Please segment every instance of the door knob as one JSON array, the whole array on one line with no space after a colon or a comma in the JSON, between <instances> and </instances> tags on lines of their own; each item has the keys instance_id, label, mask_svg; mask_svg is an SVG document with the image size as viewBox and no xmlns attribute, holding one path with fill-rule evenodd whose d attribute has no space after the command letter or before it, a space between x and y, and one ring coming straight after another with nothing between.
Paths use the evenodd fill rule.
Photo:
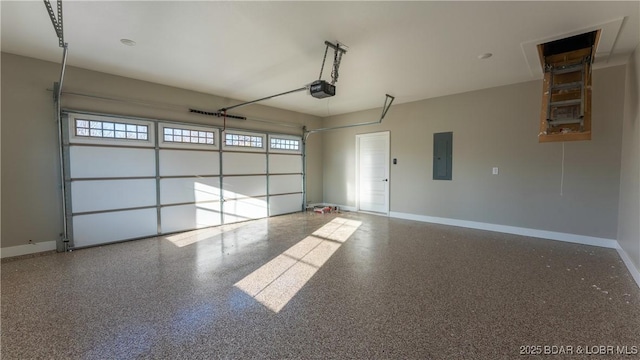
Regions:
<instances>
[{"instance_id":1,"label":"door knob","mask_svg":"<svg viewBox=\"0 0 640 360\"><path fill-rule=\"evenodd\" d=\"M388 182L388 179L384 179L381 181Z\"/></svg>"}]
</instances>

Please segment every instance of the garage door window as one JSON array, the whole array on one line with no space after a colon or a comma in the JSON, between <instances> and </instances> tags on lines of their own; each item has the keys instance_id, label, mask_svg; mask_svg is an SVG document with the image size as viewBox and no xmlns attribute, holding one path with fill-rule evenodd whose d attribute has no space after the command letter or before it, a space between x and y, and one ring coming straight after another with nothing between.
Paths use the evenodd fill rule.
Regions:
<instances>
[{"instance_id":1,"label":"garage door window","mask_svg":"<svg viewBox=\"0 0 640 360\"><path fill-rule=\"evenodd\" d=\"M231 133L225 133L225 145L228 146L242 147L257 148L263 148L263 136L257 136L241 134Z\"/></svg>"},{"instance_id":2,"label":"garage door window","mask_svg":"<svg viewBox=\"0 0 640 360\"><path fill-rule=\"evenodd\" d=\"M163 138L164 142L190 143L191 144L207 144L211 145L215 144L214 132L210 131L202 131L186 129L174 128L165 127L163 131Z\"/></svg>"},{"instance_id":3,"label":"garage door window","mask_svg":"<svg viewBox=\"0 0 640 360\"><path fill-rule=\"evenodd\" d=\"M299 140L291 139L287 139L271 137L270 140L270 149L289 150L296 151L300 150L300 142Z\"/></svg>"},{"instance_id":4,"label":"garage door window","mask_svg":"<svg viewBox=\"0 0 640 360\"><path fill-rule=\"evenodd\" d=\"M148 140L149 129L147 125L141 125L97 120L75 119L75 135L81 137L104 138L134 140Z\"/></svg>"}]
</instances>

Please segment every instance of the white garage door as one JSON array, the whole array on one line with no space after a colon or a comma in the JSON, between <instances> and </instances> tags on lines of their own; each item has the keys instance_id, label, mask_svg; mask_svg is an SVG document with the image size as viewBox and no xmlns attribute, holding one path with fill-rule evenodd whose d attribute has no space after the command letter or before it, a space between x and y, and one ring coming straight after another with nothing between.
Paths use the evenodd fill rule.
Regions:
<instances>
[{"instance_id":1,"label":"white garage door","mask_svg":"<svg viewBox=\"0 0 640 360\"><path fill-rule=\"evenodd\" d=\"M86 115L87 116L69 116L67 159L68 179L67 185L70 190L71 204L67 206L73 226L72 233L75 247L81 247L145 236L157 233L155 146L155 123L130 119L125 122L121 119Z\"/></svg>"},{"instance_id":2,"label":"white garage door","mask_svg":"<svg viewBox=\"0 0 640 360\"><path fill-rule=\"evenodd\" d=\"M229 223L265 217L268 215L266 179L267 175L266 152L266 134L255 133L230 130L223 132L222 157L223 181L223 223Z\"/></svg>"},{"instance_id":3,"label":"white garage door","mask_svg":"<svg viewBox=\"0 0 640 360\"><path fill-rule=\"evenodd\" d=\"M277 135L269 135L269 150L268 161L269 177L268 181L269 191L269 212L271 216L276 215L301 211L301 205L303 202L303 180L302 141L300 137Z\"/></svg>"},{"instance_id":4,"label":"white garage door","mask_svg":"<svg viewBox=\"0 0 640 360\"><path fill-rule=\"evenodd\" d=\"M160 210L160 219L159 228L161 233L169 233L212 226L221 225L220 181L220 162L218 129L180 124L159 123L159 144L158 159Z\"/></svg>"},{"instance_id":5,"label":"white garage door","mask_svg":"<svg viewBox=\"0 0 640 360\"><path fill-rule=\"evenodd\" d=\"M66 182L69 191L66 201L71 247L82 247L194 229L288 213L301 211L303 199L302 141L300 137L229 130L221 134L218 128L127 118L67 113L64 151Z\"/></svg>"}]
</instances>

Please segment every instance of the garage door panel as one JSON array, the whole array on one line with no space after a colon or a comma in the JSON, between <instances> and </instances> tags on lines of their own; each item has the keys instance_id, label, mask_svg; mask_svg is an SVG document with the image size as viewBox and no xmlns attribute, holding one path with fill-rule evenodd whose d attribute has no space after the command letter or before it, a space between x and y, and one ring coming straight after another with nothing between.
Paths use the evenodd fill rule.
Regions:
<instances>
[{"instance_id":1,"label":"garage door panel","mask_svg":"<svg viewBox=\"0 0 640 360\"><path fill-rule=\"evenodd\" d=\"M190 177L192 178L169 178L160 180L160 186L161 204L165 205L168 204L195 203L220 200L220 177L206 178Z\"/></svg>"},{"instance_id":2,"label":"garage door panel","mask_svg":"<svg viewBox=\"0 0 640 360\"><path fill-rule=\"evenodd\" d=\"M230 223L247 220L263 218L267 217L267 204L266 197L261 197L255 198L237 200L225 201L224 204L224 223Z\"/></svg>"},{"instance_id":3,"label":"garage door panel","mask_svg":"<svg viewBox=\"0 0 640 360\"><path fill-rule=\"evenodd\" d=\"M219 175L219 153L212 151L169 150L159 150L160 176L170 176L201 175L205 176L210 175Z\"/></svg>"},{"instance_id":4,"label":"garage door panel","mask_svg":"<svg viewBox=\"0 0 640 360\"><path fill-rule=\"evenodd\" d=\"M76 181L72 182L71 189L73 205L72 209L73 213L131 208L137 207L152 206L156 205L156 188L155 179L123 179L121 180L106 180Z\"/></svg>"},{"instance_id":5,"label":"garage door panel","mask_svg":"<svg viewBox=\"0 0 640 360\"><path fill-rule=\"evenodd\" d=\"M220 204L218 201L213 203L193 204L174 206L163 207L161 210L161 225L163 233L168 233L196 229L207 227L221 225Z\"/></svg>"},{"instance_id":6,"label":"garage door panel","mask_svg":"<svg viewBox=\"0 0 640 360\"><path fill-rule=\"evenodd\" d=\"M282 194L298 192L302 192L302 175L269 175L269 194L273 195L278 194Z\"/></svg>"},{"instance_id":7,"label":"garage door panel","mask_svg":"<svg viewBox=\"0 0 640 360\"><path fill-rule=\"evenodd\" d=\"M148 236L153 236L157 234L157 211L155 208L112 212L95 214L79 215L73 217L73 225L74 247L82 247L123 240Z\"/></svg>"},{"instance_id":8,"label":"garage door panel","mask_svg":"<svg viewBox=\"0 0 640 360\"><path fill-rule=\"evenodd\" d=\"M269 201L269 212L270 216L272 216L296 212L300 212L302 210L302 206L303 198L302 194L287 194L289 195L270 196Z\"/></svg>"},{"instance_id":9,"label":"garage door panel","mask_svg":"<svg viewBox=\"0 0 640 360\"><path fill-rule=\"evenodd\" d=\"M70 171L71 178L98 178L121 177L132 177L155 176L155 154L153 149L129 148L100 147L88 146L71 146L69 151L71 164Z\"/></svg>"},{"instance_id":10,"label":"garage door panel","mask_svg":"<svg viewBox=\"0 0 640 360\"><path fill-rule=\"evenodd\" d=\"M269 154L269 174L288 173L302 173L302 160L301 156L297 155L289 155Z\"/></svg>"},{"instance_id":11,"label":"garage door panel","mask_svg":"<svg viewBox=\"0 0 640 360\"><path fill-rule=\"evenodd\" d=\"M225 152L223 155L223 173L226 175L262 174L266 174L266 155L262 153L245 153Z\"/></svg>"},{"instance_id":12,"label":"garage door panel","mask_svg":"<svg viewBox=\"0 0 640 360\"><path fill-rule=\"evenodd\" d=\"M234 199L248 197L265 196L267 192L266 189L266 176L226 176L223 181L223 194L225 199Z\"/></svg>"}]
</instances>

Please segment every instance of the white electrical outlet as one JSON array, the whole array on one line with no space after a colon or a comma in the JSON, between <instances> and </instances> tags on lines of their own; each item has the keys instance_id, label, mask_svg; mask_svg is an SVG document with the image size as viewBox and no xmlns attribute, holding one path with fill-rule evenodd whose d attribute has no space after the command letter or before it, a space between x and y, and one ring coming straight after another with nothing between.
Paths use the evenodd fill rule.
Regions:
<instances>
[{"instance_id":1,"label":"white electrical outlet","mask_svg":"<svg viewBox=\"0 0 640 360\"><path fill-rule=\"evenodd\" d=\"M497 175L499 172L499 168L497 167L493 167L492 172L493 175Z\"/></svg>"}]
</instances>

